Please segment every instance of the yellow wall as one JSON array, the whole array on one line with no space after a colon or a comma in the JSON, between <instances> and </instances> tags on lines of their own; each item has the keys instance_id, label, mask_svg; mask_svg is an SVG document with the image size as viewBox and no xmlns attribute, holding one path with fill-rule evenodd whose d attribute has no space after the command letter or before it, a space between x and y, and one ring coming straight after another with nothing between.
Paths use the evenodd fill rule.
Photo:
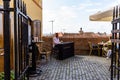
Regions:
<instances>
[{"instance_id":1,"label":"yellow wall","mask_svg":"<svg viewBox=\"0 0 120 80\"><path fill-rule=\"evenodd\" d=\"M27 9L27 13L30 18L34 21L35 20L39 20L41 22L40 27L41 28L40 31L40 38L43 38L41 37L42 35L42 0L23 0L26 5ZM13 1L15 0L11 0L10 3L10 7L13 8L14 4L13 6ZM3 4L3 0L0 0L0 4L2 7ZM11 15L11 18L13 18L13 15ZM12 24L13 26L13 23ZM2 30L2 29L1 28L1 30ZM0 34L1 34L1 33L0 32Z\"/></svg>"},{"instance_id":2,"label":"yellow wall","mask_svg":"<svg viewBox=\"0 0 120 80\"><path fill-rule=\"evenodd\" d=\"M42 7L41 3L42 5L42 0L23 0L25 3L27 7L27 11L28 15L33 19L31 20L37 20L35 19L42 21ZM11 0L11 8L13 5L13 0ZM39 5L39 6L38 7L38 5Z\"/></svg>"},{"instance_id":3,"label":"yellow wall","mask_svg":"<svg viewBox=\"0 0 120 80\"><path fill-rule=\"evenodd\" d=\"M25 4L26 2L27 7L27 11L28 15L33 19L31 20L37 20L35 19L42 21L42 7L38 6L33 0L24 0ZM38 4L39 4L39 3L38 2Z\"/></svg>"},{"instance_id":4,"label":"yellow wall","mask_svg":"<svg viewBox=\"0 0 120 80\"><path fill-rule=\"evenodd\" d=\"M42 36L42 7L41 3L42 5L42 0L37 1L39 0L24 0L25 4L26 2L27 8L27 12L29 16L30 16L32 20L40 20L41 24L41 31L40 29L41 35L40 36ZM42 38L43 37L41 37L41 38Z\"/></svg>"},{"instance_id":5,"label":"yellow wall","mask_svg":"<svg viewBox=\"0 0 120 80\"><path fill-rule=\"evenodd\" d=\"M29 15L32 20L40 20L41 24L40 23L41 29L40 30L41 34L40 36L42 39L41 35L42 36L42 0L22 0L25 2L27 9L27 11L28 17ZM13 1L11 1L11 8L13 5Z\"/></svg>"},{"instance_id":6,"label":"yellow wall","mask_svg":"<svg viewBox=\"0 0 120 80\"><path fill-rule=\"evenodd\" d=\"M29 16L30 16L32 20L40 20L42 23L42 0L23 0L27 6L27 12ZM11 5L9 6L13 7L13 0L11 0ZM1 1L3 0L0 0L0 4L1 6L3 2Z\"/></svg>"},{"instance_id":7,"label":"yellow wall","mask_svg":"<svg viewBox=\"0 0 120 80\"><path fill-rule=\"evenodd\" d=\"M42 23L42 7L43 6L39 5L40 3L39 3L40 1L41 3L42 5L42 1L43 0L41 0L37 2L36 2L32 0L23 0L26 4L27 9L27 13L29 17L33 20L40 20L41 22ZM2 14L1 12L0 14L0 48L3 48L3 25L2 27L3 24L2 19L3 21ZM3 62L4 64L3 59L4 61L3 56L0 56L0 64L1 64L0 68L0 72L3 71L4 65L3 66ZM11 17L11 27L12 29L10 30L14 30L13 27L14 23L13 25L13 15L9 16ZM13 31L11 31L12 33L11 32L12 35L11 40L12 38L11 43L11 48L14 48L12 41L13 43ZM11 66L13 63L13 54L11 54L11 60L12 58L11 62ZM13 7L13 0L11 0L10 6L11 6L12 9ZM1 0L0 1L0 8L3 4L3 1ZM42 34L42 25L41 23L41 34L40 37ZM14 49L11 49L11 53L12 51Z\"/></svg>"}]
</instances>

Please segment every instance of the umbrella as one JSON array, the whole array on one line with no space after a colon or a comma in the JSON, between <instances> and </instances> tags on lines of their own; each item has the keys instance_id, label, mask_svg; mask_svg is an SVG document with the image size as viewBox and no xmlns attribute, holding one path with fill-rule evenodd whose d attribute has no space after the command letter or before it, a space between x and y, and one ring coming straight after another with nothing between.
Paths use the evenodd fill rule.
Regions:
<instances>
[{"instance_id":1,"label":"umbrella","mask_svg":"<svg viewBox=\"0 0 120 80\"><path fill-rule=\"evenodd\" d=\"M100 11L94 14L89 16L90 21L112 21L113 12L113 8L103 11Z\"/></svg>"}]
</instances>

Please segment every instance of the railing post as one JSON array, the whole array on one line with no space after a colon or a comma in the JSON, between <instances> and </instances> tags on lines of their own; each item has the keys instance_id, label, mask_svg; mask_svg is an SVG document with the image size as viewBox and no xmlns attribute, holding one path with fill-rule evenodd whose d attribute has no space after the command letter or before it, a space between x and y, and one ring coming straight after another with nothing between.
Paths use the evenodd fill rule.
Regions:
<instances>
[{"instance_id":1,"label":"railing post","mask_svg":"<svg viewBox=\"0 0 120 80\"><path fill-rule=\"evenodd\" d=\"M4 42L4 69L5 75L4 76L4 80L10 80L10 15L9 8L10 0L3 0L4 5L3 3L5 11L4 12L4 19L3 28Z\"/></svg>"}]
</instances>

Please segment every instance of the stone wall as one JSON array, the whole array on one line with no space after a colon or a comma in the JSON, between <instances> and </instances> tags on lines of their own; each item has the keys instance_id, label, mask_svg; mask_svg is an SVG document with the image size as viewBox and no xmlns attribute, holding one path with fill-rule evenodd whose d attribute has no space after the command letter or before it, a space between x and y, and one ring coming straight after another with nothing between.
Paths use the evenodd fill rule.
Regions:
<instances>
[{"instance_id":1,"label":"stone wall","mask_svg":"<svg viewBox=\"0 0 120 80\"><path fill-rule=\"evenodd\" d=\"M65 38L65 37L59 39L62 40L64 42L68 42L73 41L74 43L75 50L75 54L80 55L88 55L89 53L89 47L88 43L89 41L93 43L97 43L96 44L104 40L104 41L108 41L109 39L109 37L105 36L107 37L90 38L91 37L87 38L77 38L79 37L75 38L73 37L69 38ZM43 42L44 40L43 47L44 48L45 48L49 50L53 49L52 48L52 37L43 37Z\"/></svg>"}]
</instances>

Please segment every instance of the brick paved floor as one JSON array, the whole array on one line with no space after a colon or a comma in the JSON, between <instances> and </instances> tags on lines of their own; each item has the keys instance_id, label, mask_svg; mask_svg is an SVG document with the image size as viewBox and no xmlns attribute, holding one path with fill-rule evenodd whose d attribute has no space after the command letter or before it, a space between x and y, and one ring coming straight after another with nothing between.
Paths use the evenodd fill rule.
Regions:
<instances>
[{"instance_id":1,"label":"brick paved floor","mask_svg":"<svg viewBox=\"0 0 120 80\"><path fill-rule=\"evenodd\" d=\"M40 75L36 77L30 77L30 80L109 80L110 78L110 73L109 69L110 63L110 59L106 59L105 57L89 56L85 56L77 55L76 56L63 60L59 60L53 59L46 63L44 62L45 61L41 62L40 70L41 68L42 72L41 75Z\"/></svg>"}]
</instances>

